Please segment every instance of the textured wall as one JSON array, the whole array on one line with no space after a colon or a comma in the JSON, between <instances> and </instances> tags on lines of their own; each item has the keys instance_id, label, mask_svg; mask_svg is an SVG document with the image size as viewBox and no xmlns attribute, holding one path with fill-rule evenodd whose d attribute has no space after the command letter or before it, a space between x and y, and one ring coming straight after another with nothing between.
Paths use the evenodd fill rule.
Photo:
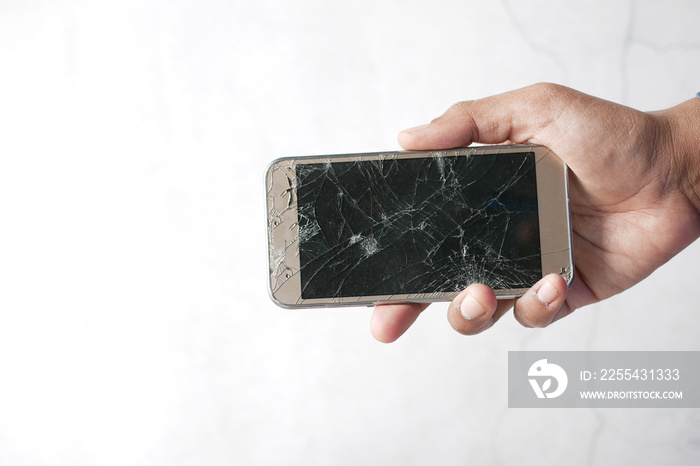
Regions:
<instances>
[{"instance_id":1,"label":"textured wall","mask_svg":"<svg viewBox=\"0 0 700 466\"><path fill-rule=\"evenodd\" d=\"M384 346L369 337L369 309L287 311L274 307L267 295L263 172L269 161L280 156L396 149L396 131L428 121L459 100L475 98L541 81L553 81L645 110L668 107L700 92L699 1L597 0L591 2L438 0L434 1L142 1L3 1L0 5L0 411L0 465L241 465L520 464L524 465L687 464L700 460L700 416L696 410L508 410L506 394L507 350L700 350L696 290L700 245L694 244L635 288L540 331L522 328L508 315L482 336L462 337L445 320L446 305L433 305L398 343Z\"/></svg>"}]
</instances>

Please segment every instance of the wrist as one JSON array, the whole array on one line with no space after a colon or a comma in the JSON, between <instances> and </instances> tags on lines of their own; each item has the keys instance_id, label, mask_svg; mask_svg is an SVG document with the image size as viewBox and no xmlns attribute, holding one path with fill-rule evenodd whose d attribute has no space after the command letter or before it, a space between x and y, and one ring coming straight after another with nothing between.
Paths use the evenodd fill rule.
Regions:
<instances>
[{"instance_id":1,"label":"wrist","mask_svg":"<svg viewBox=\"0 0 700 466\"><path fill-rule=\"evenodd\" d=\"M658 113L663 122L660 126L664 127L662 131L665 135L663 144L667 148L659 150L665 153L668 161L667 166L670 171L668 179L676 181L678 187L700 215L700 98L695 97L676 106Z\"/></svg>"}]
</instances>

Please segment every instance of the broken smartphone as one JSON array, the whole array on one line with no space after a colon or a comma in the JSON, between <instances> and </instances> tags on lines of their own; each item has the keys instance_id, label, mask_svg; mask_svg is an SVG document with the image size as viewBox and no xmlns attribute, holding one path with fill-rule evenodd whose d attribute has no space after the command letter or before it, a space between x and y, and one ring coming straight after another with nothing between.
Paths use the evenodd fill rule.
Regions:
<instances>
[{"instance_id":1,"label":"broken smartphone","mask_svg":"<svg viewBox=\"0 0 700 466\"><path fill-rule=\"evenodd\" d=\"M517 145L472 147L438 151L373 153L284 158L271 162L266 174L270 296L279 306L291 308L366 305L384 302L420 302L449 301L470 284L481 283L491 286L499 299L520 296L545 275L554 272L564 277L569 285L574 280L566 165L545 146Z\"/></svg>"}]
</instances>

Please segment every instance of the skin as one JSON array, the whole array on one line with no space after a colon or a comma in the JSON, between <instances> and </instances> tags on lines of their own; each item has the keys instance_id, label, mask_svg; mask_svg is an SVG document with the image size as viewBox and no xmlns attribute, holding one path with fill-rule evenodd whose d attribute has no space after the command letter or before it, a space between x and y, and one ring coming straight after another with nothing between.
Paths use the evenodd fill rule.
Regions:
<instances>
[{"instance_id":1,"label":"skin","mask_svg":"<svg viewBox=\"0 0 700 466\"><path fill-rule=\"evenodd\" d=\"M645 113L553 84L539 84L484 99L457 103L429 124L403 131L397 139L405 150L436 150L467 146L475 142L488 144L511 143L544 144L561 157L570 168L570 199L576 279L568 291L564 279L557 275L547 275L524 295L514 300L497 300L491 288L480 284L471 285L460 293L449 306L448 319L453 328L464 335L477 334L489 328L512 307L516 319L525 327L545 327L581 307L610 297L638 283L700 236L700 100L696 97L665 111ZM371 334L381 342L394 342L412 325L427 305L416 303L375 305L370 326Z\"/></svg>"}]
</instances>

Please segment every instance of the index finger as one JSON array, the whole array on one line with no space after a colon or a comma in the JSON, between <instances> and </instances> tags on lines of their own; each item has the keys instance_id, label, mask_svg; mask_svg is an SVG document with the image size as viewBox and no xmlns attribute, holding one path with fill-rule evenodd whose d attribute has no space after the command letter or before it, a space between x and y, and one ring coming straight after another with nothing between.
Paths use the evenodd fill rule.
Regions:
<instances>
[{"instance_id":1,"label":"index finger","mask_svg":"<svg viewBox=\"0 0 700 466\"><path fill-rule=\"evenodd\" d=\"M463 147L475 142L489 144L497 144L509 141L515 143L527 142L549 146L554 141L550 140L556 132L544 131L562 115L565 108L574 101L582 99L583 94L562 86L545 83L541 83L518 90L477 100L460 102L449 108L445 113L428 124L402 131L398 138L400 146L408 150L425 150Z\"/></svg>"}]
</instances>

